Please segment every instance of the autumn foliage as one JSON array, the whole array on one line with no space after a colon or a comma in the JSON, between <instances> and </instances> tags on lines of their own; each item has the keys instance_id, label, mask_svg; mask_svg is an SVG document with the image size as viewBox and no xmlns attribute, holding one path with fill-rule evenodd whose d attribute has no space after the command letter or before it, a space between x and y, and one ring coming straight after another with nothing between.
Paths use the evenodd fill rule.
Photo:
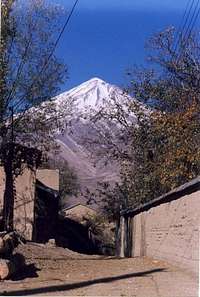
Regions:
<instances>
[{"instance_id":1,"label":"autumn foliage","mask_svg":"<svg viewBox=\"0 0 200 297\"><path fill-rule=\"evenodd\" d=\"M118 107L114 118L121 125L120 138L123 134L123 141L124 145L123 150L113 156L116 161L117 158L120 169L121 182L116 184L112 189L105 183L99 192L104 202L104 208L107 213L112 216L117 217L121 209L129 207L136 207L149 201L179 186L196 177L200 174L200 50L199 35L193 34L187 39L181 39L176 50L174 48L176 32L173 28L169 28L164 31L153 36L148 43L150 67L136 67L128 72L129 79L130 83L125 93L132 96L133 100L129 100L129 104L128 108ZM132 121L123 110L128 110L131 114L135 114L138 122ZM122 126L119 116L122 113L127 120L127 125ZM111 159L112 149L108 148L111 153L109 157ZM140 103L147 107L142 109ZM113 113L110 119L113 120Z\"/></svg>"}]
</instances>

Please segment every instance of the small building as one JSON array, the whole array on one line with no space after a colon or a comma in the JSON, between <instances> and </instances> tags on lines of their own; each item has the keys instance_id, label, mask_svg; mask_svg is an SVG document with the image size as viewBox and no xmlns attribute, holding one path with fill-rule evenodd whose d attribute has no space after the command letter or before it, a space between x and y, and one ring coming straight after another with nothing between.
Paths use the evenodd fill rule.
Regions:
<instances>
[{"instance_id":1,"label":"small building","mask_svg":"<svg viewBox=\"0 0 200 297\"><path fill-rule=\"evenodd\" d=\"M113 241L112 241L114 233L111 230L114 226L107 221L99 221L99 216L98 212L94 209L88 206L81 203L76 204L65 208L59 213L59 227L57 230L57 244L81 253L94 254L114 255L115 251Z\"/></svg>"},{"instance_id":2,"label":"small building","mask_svg":"<svg viewBox=\"0 0 200 297\"><path fill-rule=\"evenodd\" d=\"M199 267L199 244L200 190L200 177L197 178L187 183L152 201L134 209L126 209L121 212L119 255L122 257L128 257L147 256L159 259L162 259L187 269L197 274Z\"/></svg>"},{"instance_id":3,"label":"small building","mask_svg":"<svg viewBox=\"0 0 200 297\"><path fill-rule=\"evenodd\" d=\"M59 170L38 170L30 169L25 166L22 172L23 173L16 177L15 183L16 195L14 203L14 228L18 231L28 240L40 241L40 239L47 240L52 237L52 229L58 213L58 202L59 180ZM0 217L3 212L3 201L5 185L5 176L3 168L0 166ZM42 225L38 223L42 221ZM44 237L44 229L46 233ZM40 227L43 226L43 229Z\"/></svg>"},{"instance_id":4,"label":"small building","mask_svg":"<svg viewBox=\"0 0 200 297\"><path fill-rule=\"evenodd\" d=\"M84 225L85 223L86 225L87 221L95 217L97 214L96 210L93 209L88 206L81 203L78 203L71 206L65 208L60 211L60 215L61 217L66 219L70 219Z\"/></svg>"},{"instance_id":5,"label":"small building","mask_svg":"<svg viewBox=\"0 0 200 297\"><path fill-rule=\"evenodd\" d=\"M34 214L34 219L32 241L44 243L50 239L56 237L58 217L59 205L59 171L57 170L41 169L36 171L35 197Z\"/></svg>"},{"instance_id":6,"label":"small building","mask_svg":"<svg viewBox=\"0 0 200 297\"><path fill-rule=\"evenodd\" d=\"M96 211L85 205L79 203L63 209L62 209L59 214L56 243L60 246L67 248L80 253L91 254L99 252L95 241L90 231L88 222L96 215Z\"/></svg>"}]
</instances>

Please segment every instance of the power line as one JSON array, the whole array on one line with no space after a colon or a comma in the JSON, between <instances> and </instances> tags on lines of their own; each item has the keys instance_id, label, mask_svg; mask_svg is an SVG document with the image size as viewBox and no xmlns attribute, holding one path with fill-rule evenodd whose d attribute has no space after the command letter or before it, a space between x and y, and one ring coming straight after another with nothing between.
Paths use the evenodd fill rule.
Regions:
<instances>
[{"instance_id":1,"label":"power line","mask_svg":"<svg viewBox=\"0 0 200 297\"><path fill-rule=\"evenodd\" d=\"M181 21L179 26L177 32L175 39L177 38L177 41L175 42L174 53L176 53L181 37L181 32L183 32L188 21L193 7L194 5L195 0L189 0L187 3L184 13L183 18L182 16L182 21ZM185 18L185 22L184 20ZM179 34L179 38L178 36Z\"/></svg>"},{"instance_id":2,"label":"power line","mask_svg":"<svg viewBox=\"0 0 200 297\"><path fill-rule=\"evenodd\" d=\"M196 5L195 8L194 12L192 16L191 20L185 33L185 37L186 39L188 33L188 38L189 38L192 32L192 30L193 30L198 17L200 12L200 7L198 8L200 1L200 0L198 0ZM191 29L190 27L191 25Z\"/></svg>"},{"instance_id":3,"label":"power line","mask_svg":"<svg viewBox=\"0 0 200 297\"><path fill-rule=\"evenodd\" d=\"M53 55L58 44L66 28L69 23L72 16L79 1L80 0L76 0L74 3L74 4L71 9L67 19L62 28L58 36L51 52L45 62L42 68L37 76L28 89L28 92L32 88L35 82L37 82L38 78L39 77L40 77L43 71L44 71ZM19 107L22 102L23 102L24 98L24 97L20 99L14 107L15 108Z\"/></svg>"},{"instance_id":4,"label":"power line","mask_svg":"<svg viewBox=\"0 0 200 297\"><path fill-rule=\"evenodd\" d=\"M52 51L49 56L47 60L47 63L46 64L48 64L48 62L51 58L53 54L54 53L57 46L62 36L62 35L64 32L72 16L79 1L80 0L76 0L73 6L67 19L57 39L52 50ZM44 68L47 66L45 64ZM40 71L43 72L43 70Z\"/></svg>"},{"instance_id":5,"label":"power line","mask_svg":"<svg viewBox=\"0 0 200 297\"><path fill-rule=\"evenodd\" d=\"M199 6L200 0L198 0L195 6L192 16L184 34L182 37L181 43L182 42L183 42L181 50L184 50L187 45L187 41L188 42L194 28L197 20L200 13L200 8ZM178 62L181 56L181 54L180 52L177 60L177 62Z\"/></svg>"},{"instance_id":6,"label":"power line","mask_svg":"<svg viewBox=\"0 0 200 297\"><path fill-rule=\"evenodd\" d=\"M199 16L200 12L200 6L199 8L194 21L191 29L188 36L190 37L193 30L196 22Z\"/></svg>"}]
</instances>

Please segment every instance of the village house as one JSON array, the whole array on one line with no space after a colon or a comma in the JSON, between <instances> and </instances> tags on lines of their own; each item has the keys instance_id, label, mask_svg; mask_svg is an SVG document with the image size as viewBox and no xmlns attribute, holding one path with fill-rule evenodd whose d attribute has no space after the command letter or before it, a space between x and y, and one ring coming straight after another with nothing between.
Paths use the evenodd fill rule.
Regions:
<instances>
[{"instance_id":1,"label":"village house","mask_svg":"<svg viewBox=\"0 0 200 297\"><path fill-rule=\"evenodd\" d=\"M77 203L77 204L67 207L63 209L59 212L59 216L56 241L58 245L68 248L77 252L85 253L89 254L98 253L97 243L90 230L89 226L90 222L97 214L97 212L88 206L81 203Z\"/></svg>"},{"instance_id":2,"label":"village house","mask_svg":"<svg viewBox=\"0 0 200 297\"><path fill-rule=\"evenodd\" d=\"M75 221L84 225L85 223L86 225L87 221L93 218L97 215L97 211L88 206L81 203L78 203L65 208L64 208L60 211L60 215L61 217L70 219Z\"/></svg>"},{"instance_id":3,"label":"village house","mask_svg":"<svg viewBox=\"0 0 200 297\"><path fill-rule=\"evenodd\" d=\"M114 239L113 224L109 223L105 218L103 220L99 220L100 216L99 212L87 205L80 203L78 203L62 209L59 213L59 219L60 228L58 228L58 234L60 234L60 240L59 244L69 248L76 251L87 253L94 253L101 254L114 255L115 251L114 244L113 245Z\"/></svg>"},{"instance_id":4,"label":"village house","mask_svg":"<svg viewBox=\"0 0 200 297\"><path fill-rule=\"evenodd\" d=\"M16 195L14 205L14 229L20 232L27 240L42 241L47 241L53 236L52 232L53 232L58 214L58 205L59 183L59 170L34 169L36 170L30 169L25 166L24 167L22 174L16 177L15 183ZM0 166L0 211L1 217L3 212L3 200L5 185L5 176L3 168ZM0 217L0 222L2 218Z\"/></svg>"}]
</instances>

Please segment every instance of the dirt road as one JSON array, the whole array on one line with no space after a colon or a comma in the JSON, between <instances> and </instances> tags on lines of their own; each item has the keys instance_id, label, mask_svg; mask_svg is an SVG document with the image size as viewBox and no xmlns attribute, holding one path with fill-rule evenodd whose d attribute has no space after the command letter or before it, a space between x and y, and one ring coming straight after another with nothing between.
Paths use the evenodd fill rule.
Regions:
<instances>
[{"instance_id":1,"label":"dirt road","mask_svg":"<svg viewBox=\"0 0 200 297\"><path fill-rule=\"evenodd\" d=\"M17 296L32 295L49 295L72 296L120 296L143 297L198 297L198 278L191 274L170 265L165 262L158 261L146 258L120 259L109 257L82 255L60 248L32 244L28 244L23 246L19 247L18 251L26 256L27 267L25 271L12 280L8 280L0 283L0 295L13 295Z\"/></svg>"}]
</instances>

